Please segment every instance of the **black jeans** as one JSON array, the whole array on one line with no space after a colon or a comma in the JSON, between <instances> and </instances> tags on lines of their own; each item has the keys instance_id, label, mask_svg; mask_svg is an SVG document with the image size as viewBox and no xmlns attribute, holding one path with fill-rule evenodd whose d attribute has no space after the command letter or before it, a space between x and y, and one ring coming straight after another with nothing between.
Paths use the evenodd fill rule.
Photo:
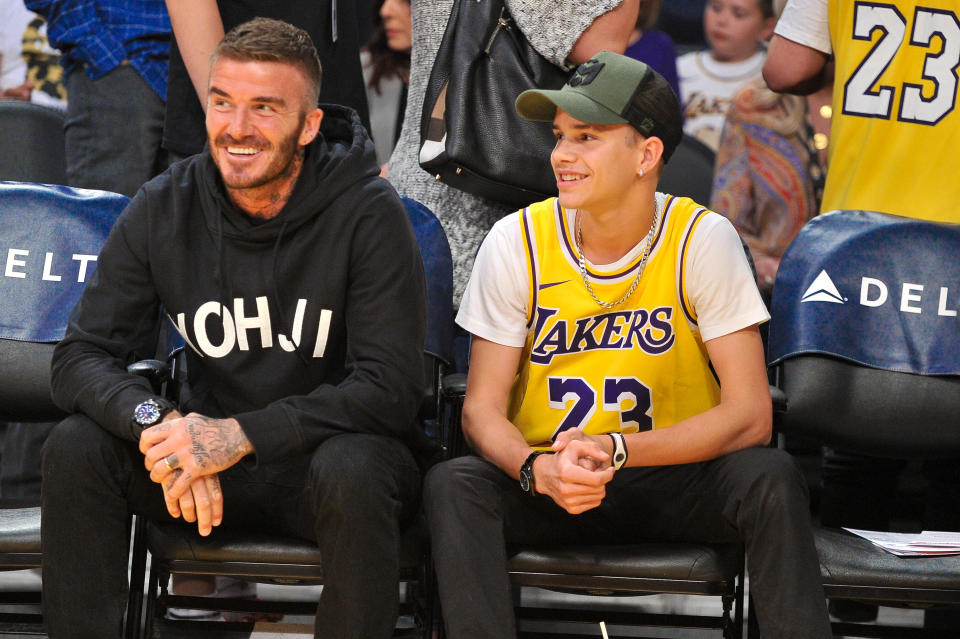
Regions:
<instances>
[{"instance_id":1,"label":"black jeans","mask_svg":"<svg viewBox=\"0 0 960 639\"><path fill-rule=\"evenodd\" d=\"M398 615L400 526L415 517L419 506L420 473L412 454L401 441L377 435L345 434L328 439L311 455L254 468L243 461L220 474L224 497L223 526L266 529L316 540L323 554L325 582L318 606L316 637L369 639L391 637ZM156 520L169 520L159 486L151 481L135 444L115 437L84 416L77 414L60 423L49 436L43 452L43 510L42 527L44 616L51 639L119 639L127 593L128 539L131 512Z\"/></svg>"},{"instance_id":2,"label":"black jeans","mask_svg":"<svg viewBox=\"0 0 960 639\"><path fill-rule=\"evenodd\" d=\"M35 505L40 502L41 484L40 458L42 446L55 423L14 423L6 423L6 431L3 438L0 468L0 497L10 505Z\"/></svg>"},{"instance_id":3,"label":"black jeans","mask_svg":"<svg viewBox=\"0 0 960 639\"><path fill-rule=\"evenodd\" d=\"M579 543L598 544L645 540L678 540L722 543L744 541L751 589L762 636L779 639L828 639L831 635L807 503L806 485L790 457L777 449L751 448L703 463L658 467L624 469L617 472L600 507L578 515L569 515L546 496L528 497L515 481L489 462L477 457L460 457L434 467L426 477L424 498L447 633L452 638L506 639L517 635L506 566L506 544Z\"/></svg>"}]
</instances>

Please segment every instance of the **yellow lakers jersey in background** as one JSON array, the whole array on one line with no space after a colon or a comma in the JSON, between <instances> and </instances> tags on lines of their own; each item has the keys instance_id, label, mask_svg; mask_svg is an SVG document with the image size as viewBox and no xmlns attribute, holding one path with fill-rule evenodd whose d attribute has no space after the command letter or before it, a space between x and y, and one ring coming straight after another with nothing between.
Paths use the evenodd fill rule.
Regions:
<instances>
[{"instance_id":1,"label":"yellow lakers jersey in background","mask_svg":"<svg viewBox=\"0 0 960 639\"><path fill-rule=\"evenodd\" d=\"M531 281L527 338L517 379L513 385L508 416L531 445L548 445L562 429L579 428L592 435L616 431L627 433L666 427L718 405L720 391L697 327L697 318L685 293L685 250L692 234L708 211L688 198L669 197L643 275L633 295L613 311L602 308L591 298L581 278L573 232L556 197L533 205L521 212L521 226ZM618 300L628 289L639 267L640 257L616 272L600 272L587 267L591 283L600 300Z\"/></svg>"},{"instance_id":2,"label":"yellow lakers jersey in background","mask_svg":"<svg viewBox=\"0 0 960 639\"><path fill-rule=\"evenodd\" d=\"M960 62L960 17L957 0L829 0L830 36L836 62L828 172L821 210L864 209L938 221L960 222L960 182L958 178L957 149L960 142L960 106L958 102L958 77Z\"/></svg>"}]
</instances>

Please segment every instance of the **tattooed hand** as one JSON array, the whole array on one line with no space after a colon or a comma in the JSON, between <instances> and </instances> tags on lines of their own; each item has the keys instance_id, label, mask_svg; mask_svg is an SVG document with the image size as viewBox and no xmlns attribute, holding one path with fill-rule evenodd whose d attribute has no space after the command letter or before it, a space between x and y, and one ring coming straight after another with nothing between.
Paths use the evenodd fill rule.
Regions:
<instances>
[{"instance_id":1,"label":"tattooed hand","mask_svg":"<svg viewBox=\"0 0 960 639\"><path fill-rule=\"evenodd\" d=\"M145 458L145 464L152 480L163 485L170 510L171 500L179 500L195 480L215 474L229 467L254 450L239 424L234 418L214 419L195 413L191 413L184 417L178 416L144 430L141 435L139 447ZM164 481L179 470L169 483Z\"/></svg>"},{"instance_id":2,"label":"tattooed hand","mask_svg":"<svg viewBox=\"0 0 960 639\"><path fill-rule=\"evenodd\" d=\"M207 536L212 532L212 528L221 524L223 517L223 496L217 474L204 476L193 481L185 492L177 499L170 497L169 490L182 473L181 469L176 469L167 475L162 484L165 501L169 512L174 518L182 516L185 521L190 522L196 521L200 535Z\"/></svg>"}]
</instances>

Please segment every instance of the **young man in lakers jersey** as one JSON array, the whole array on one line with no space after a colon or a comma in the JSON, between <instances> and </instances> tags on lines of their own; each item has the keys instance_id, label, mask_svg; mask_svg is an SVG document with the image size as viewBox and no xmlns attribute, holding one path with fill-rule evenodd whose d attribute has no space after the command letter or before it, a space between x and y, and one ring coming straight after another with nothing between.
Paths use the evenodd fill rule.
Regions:
<instances>
[{"instance_id":1,"label":"young man in lakers jersey","mask_svg":"<svg viewBox=\"0 0 960 639\"><path fill-rule=\"evenodd\" d=\"M516 108L527 119L551 121L558 141L551 157L560 195L503 218L481 246L457 321L474 335L463 423L464 435L478 455L453 459L436 467L427 478L425 498L447 631L452 638L477 637L500 639L517 636L505 560L507 543L614 543L653 540L743 541L746 545L752 592L763 637L810 639L831 636L802 480L786 453L766 447L771 431L771 405L757 324L768 319L737 234L726 219L688 200L655 192L659 174L682 136L679 101L662 77L642 63L604 51L580 67L560 91L527 91L518 98Z\"/></svg>"}]
</instances>

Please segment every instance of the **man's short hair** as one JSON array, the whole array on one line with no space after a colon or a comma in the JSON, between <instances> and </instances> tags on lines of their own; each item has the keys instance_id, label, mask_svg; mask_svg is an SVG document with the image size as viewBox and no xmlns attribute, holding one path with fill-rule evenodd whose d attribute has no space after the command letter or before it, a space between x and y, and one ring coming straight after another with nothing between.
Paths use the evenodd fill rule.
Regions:
<instances>
[{"instance_id":1,"label":"man's short hair","mask_svg":"<svg viewBox=\"0 0 960 639\"><path fill-rule=\"evenodd\" d=\"M307 80L309 106L315 106L318 102L322 76L321 65L316 49L308 33L300 28L286 22L268 18L258 17L234 27L228 32L214 51L211 58L211 67L220 57L243 62L252 61L277 62L290 64L299 69Z\"/></svg>"},{"instance_id":2,"label":"man's short hair","mask_svg":"<svg viewBox=\"0 0 960 639\"><path fill-rule=\"evenodd\" d=\"M645 137L657 136L663 143L663 161L667 162L683 136L683 124L679 100L670 85L661 75L644 63L628 57L606 51L602 51L579 67L560 90L526 90L517 98L515 108L522 117L537 121L553 121L558 107L580 121L595 124L629 124Z\"/></svg>"}]
</instances>

